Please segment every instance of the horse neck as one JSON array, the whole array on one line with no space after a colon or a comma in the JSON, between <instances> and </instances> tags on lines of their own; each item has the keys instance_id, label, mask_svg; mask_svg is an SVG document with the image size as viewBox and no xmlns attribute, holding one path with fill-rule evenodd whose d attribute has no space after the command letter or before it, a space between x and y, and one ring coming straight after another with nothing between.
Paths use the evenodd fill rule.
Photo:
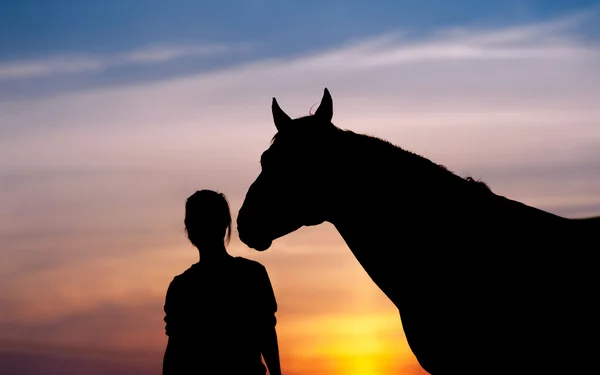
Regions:
<instances>
[{"instance_id":1,"label":"horse neck","mask_svg":"<svg viewBox=\"0 0 600 375\"><path fill-rule=\"evenodd\" d=\"M339 147L335 154L337 158L336 168L329 175L327 200L330 222L335 225L348 236L373 236L384 230L394 230L400 223L400 215L410 217L410 222L416 222L416 216L426 215L427 211L444 209L451 205L458 205L471 198L466 192L468 183L463 179L440 167L426 159L398 148L384 141L346 131L340 134L336 143ZM397 173L405 174L397 177Z\"/></svg>"},{"instance_id":2,"label":"horse neck","mask_svg":"<svg viewBox=\"0 0 600 375\"><path fill-rule=\"evenodd\" d=\"M576 239L587 247L594 246L593 244L596 244L600 235L600 216L595 217L590 217L584 218L570 219L569 221L574 229L574 234L572 234L578 238Z\"/></svg>"},{"instance_id":3,"label":"horse neck","mask_svg":"<svg viewBox=\"0 0 600 375\"><path fill-rule=\"evenodd\" d=\"M427 210L422 210L415 215L407 211L405 199L400 193L404 180L394 177L394 169L399 169L394 165L387 167L390 150L379 153L378 150L362 153L360 148L350 144L347 150L339 153L341 157L336 170L330 177L331 193L328 197L328 221L334 225L359 262L373 280L394 303L399 300L397 278L410 273L397 273L398 262L408 266L415 253L398 251L405 243L415 241L417 237L413 235L407 225L418 228L425 218ZM401 217L410 217L409 221L403 221Z\"/></svg>"},{"instance_id":4,"label":"horse neck","mask_svg":"<svg viewBox=\"0 0 600 375\"><path fill-rule=\"evenodd\" d=\"M401 296L397 286L399 281L392 275L399 275L392 267L396 267L398 262L396 249L398 245L394 231L389 229L389 222L376 210L357 208L356 200L335 214L330 221L338 231L357 260L377 286L386 294L388 298L398 306Z\"/></svg>"},{"instance_id":5,"label":"horse neck","mask_svg":"<svg viewBox=\"0 0 600 375\"><path fill-rule=\"evenodd\" d=\"M421 157L353 133L343 133L337 143L341 147L336 154L340 156L338 167L331 177L331 193L328 199L329 221L335 226L357 258L371 259L384 256L383 252L394 253L393 249L409 245L417 244L421 247L426 244L431 247L446 245L457 238L474 237L484 240L498 230L513 231L523 231L539 235L537 227L547 230L544 226L563 225L565 219L552 214L497 195L487 190L477 189L476 182L467 181ZM393 174L404 172L400 179ZM404 256L413 256L404 252Z\"/></svg>"}]
</instances>

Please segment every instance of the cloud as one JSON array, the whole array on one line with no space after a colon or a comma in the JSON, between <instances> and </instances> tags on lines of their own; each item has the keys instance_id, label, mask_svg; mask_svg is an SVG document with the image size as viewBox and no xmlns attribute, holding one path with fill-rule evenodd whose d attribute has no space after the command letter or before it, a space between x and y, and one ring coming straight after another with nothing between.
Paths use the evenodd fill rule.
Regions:
<instances>
[{"instance_id":1,"label":"cloud","mask_svg":"<svg viewBox=\"0 0 600 375\"><path fill-rule=\"evenodd\" d=\"M417 39L408 39L405 33L397 32L384 35L377 38L318 57L310 57L295 61L296 66L310 67L313 65L321 67L335 67L345 69L371 69L388 66L396 66L400 64L423 63L431 61L503 60L556 59L568 58L572 53L580 56L589 53L598 54L584 45L578 45L577 27L595 16L595 12L586 12L559 19L532 25L510 27L498 30L455 28L435 32L431 35Z\"/></svg>"},{"instance_id":2,"label":"cloud","mask_svg":"<svg viewBox=\"0 0 600 375\"><path fill-rule=\"evenodd\" d=\"M247 51L252 47L248 44L237 45L215 44L206 44L204 45L156 45L120 54L105 56L99 55L47 57L41 60L25 61L15 61L0 63L0 81L17 79L34 78L60 74L87 73L100 71L115 67L129 65L143 65L164 63L178 59L191 57L202 58L208 58L230 53L238 53Z\"/></svg>"},{"instance_id":3,"label":"cloud","mask_svg":"<svg viewBox=\"0 0 600 375\"><path fill-rule=\"evenodd\" d=\"M600 201L599 188L600 113L595 98L600 97L600 47L581 42L565 31L575 28L578 18L493 30L439 32L427 39L409 40L396 33L303 57L263 61L211 73L135 85L112 87L20 102L0 103L0 235L5 261L0 268L8 275L16 275L24 268L38 271L104 257L136 258L138 253L167 246L186 246L181 227L182 200L201 186L226 192L235 216L250 183L259 171L258 159L274 132L269 108L271 96L277 96L282 107L292 116L306 115L311 105L318 101L325 85L333 92L336 125L359 132L378 135L446 166L460 174L484 179L494 191L539 207L571 215L591 213ZM310 251L330 251L343 246L334 231L306 231L279 241L286 254Z\"/></svg>"},{"instance_id":4,"label":"cloud","mask_svg":"<svg viewBox=\"0 0 600 375\"><path fill-rule=\"evenodd\" d=\"M120 351L101 351L80 347L62 347L58 345L42 345L16 341L0 341L0 368L4 374L36 375L40 374L57 375L78 375L82 374L95 375L103 375L107 374L118 375L142 375L155 373L161 369L160 357L147 353Z\"/></svg>"},{"instance_id":5,"label":"cloud","mask_svg":"<svg viewBox=\"0 0 600 375\"><path fill-rule=\"evenodd\" d=\"M102 173L110 180L130 179L137 172L140 181L164 180L166 172L173 176L168 183L184 186L192 179L183 176L193 170L197 178L211 185L227 185L238 198L258 169L258 156L273 133L268 102L272 96L277 96L284 109L294 116L306 115L310 106L319 100L323 86L328 86L333 94L336 107L334 121L341 127L382 136L460 172L489 173L490 168L505 168L525 164L536 167L562 162L567 170L575 164L594 162L599 136L595 126L600 112L595 102L600 85L597 67L600 62L600 49L595 45L581 42L573 32L582 17L568 17L564 20L493 30L441 31L426 39L412 40L393 34L311 55L248 64L216 72L123 87L101 89L28 101L0 103L2 154L0 170L11 175L14 182L28 175L49 178L43 171L66 174L80 170ZM56 180L58 184L83 180L74 174L67 179ZM140 170L153 171L144 178Z\"/></svg>"},{"instance_id":6,"label":"cloud","mask_svg":"<svg viewBox=\"0 0 600 375\"><path fill-rule=\"evenodd\" d=\"M211 186L229 194L234 212L259 168L258 159L274 132L269 107L270 97L277 96L283 108L292 116L303 116L320 97L322 88L327 85L333 93L335 107L334 122L341 127L381 136L463 174L472 174L489 182L492 188L518 198L544 195L546 200L571 199L576 191L597 202L598 170L600 133L597 126L600 116L596 101L600 94L600 47L580 41L574 32L585 17L577 16L544 23L491 30L453 29L412 41L404 33L392 34L309 55L257 62L215 72L155 82L99 89L16 102L0 102L0 232L7 249L39 248L31 243L45 233L64 238L101 241L100 237L127 238L127 232L144 237L161 225L169 228L168 240L179 234L180 198L200 186ZM190 51L164 47L161 53L131 52L114 61L164 60ZM563 181L564 176L577 181L577 186Z\"/></svg>"}]
</instances>

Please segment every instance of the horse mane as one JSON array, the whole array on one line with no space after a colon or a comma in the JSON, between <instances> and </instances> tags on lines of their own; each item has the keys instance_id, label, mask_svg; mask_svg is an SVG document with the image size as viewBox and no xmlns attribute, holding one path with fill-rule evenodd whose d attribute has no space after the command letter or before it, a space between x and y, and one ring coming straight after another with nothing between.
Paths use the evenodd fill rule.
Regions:
<instances>
[{"instance_id":1,"label":"horse mane","mask_svg":"<svg viewBox=\"0 0 600 375\"><path fill-rule=\"evenodd\" d=\"M386 159L393 163L399 160L404 163L409 162L416 166L426 169L439 180L449 181L457 178L465 182L468 187L473 189L474 192L481 193L492 193L490 187L483 181L475 179L471 176L463 177L456 174L443 165L435 163L424 157L413 152L404 149L388 141L373 135L364 134L358 133L332 125L334 130L346 135L351 142L359 144L379 153L383 152L390 156ZM280 135L278 131L270 140L272 145ZM306 116L298 119L307 119L312 116Z\"/></svg>"},{"instance_id":2,"label":"horse mane","mask_svg":"<svg viewBox=\"0 0 600 375\"><path fill-rule=\"evenodd\" d=\"M375 150L389 154L388 160L392 163L400 158L403 163L409 162L416 166L428 169L431 173L437 179L449 181L449 180L458 178L465 182L467 187L468 186L476 192L481 193L492 193L490 187L483 181L475 179L472 176L462 177L449 170L446 166L435 163L424 157L415 153L404 149L388 141L373 135L361 134L348 130L338 129L345 134L349 135L353 142L359 143L368 148L368 150Z\"/></svg>"}]
</instances>

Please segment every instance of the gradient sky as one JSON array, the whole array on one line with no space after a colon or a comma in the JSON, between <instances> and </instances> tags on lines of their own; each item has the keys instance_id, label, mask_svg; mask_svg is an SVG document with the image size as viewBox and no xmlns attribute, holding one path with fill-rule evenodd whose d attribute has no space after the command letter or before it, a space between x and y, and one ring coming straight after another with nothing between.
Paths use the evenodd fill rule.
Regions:
<instances>
[{"instance_id":1,"label":"gradient sky","mask_svg":"<svg viewBox=\"0 0 600 375\"><path fill-rule=\"evenodd\" d=\"M270 113L271 97L276 96L283 109L293 117L306 115L328 86L334 99L334 123L343 128L376 135L447 166L456 173L483 179L497 193L570 218L600 213L600 2L571 0L291 1L202 1L108 0L0 1L0 320L0 374L143 374L159 373L165 342L162 305L169 281L198 259L183 231L184 200L197 189L215 189L227 194L235 216L248 187L259 171L259 157L275 132ZM267 268L279 302L278 325L283 370L286 375L352 375L423 374L407 345L397 311L365 274L331 224L300 230L275 242L271 251L256 254L240 243L234 232L230 253L261 261Z\"/></svg>"}]
</instances>

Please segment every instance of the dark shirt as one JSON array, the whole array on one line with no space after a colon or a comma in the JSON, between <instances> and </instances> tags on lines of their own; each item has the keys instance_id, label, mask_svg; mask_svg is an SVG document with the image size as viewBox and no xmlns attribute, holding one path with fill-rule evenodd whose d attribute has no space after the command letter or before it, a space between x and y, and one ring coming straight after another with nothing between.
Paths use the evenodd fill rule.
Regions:
<instances>
[{"instance_id":1,"label":"dark shirt","mask_svg":"<svg viewBox=\"0 0 600 375\"><path fill-rule=\"evenodd\" d=\"M165 313L166 333L169 337L169 344L178 374L225 374L264 375L267 371L261 360L261 351L265 331L276 325L275 313L277 306L273 290L266 269L260 263L240 257L229 258L221 264L211 264L207 266L200 262L193 265L183 273L174 277L168 288L164 309Z\"/></svg>"}]
</instances>

